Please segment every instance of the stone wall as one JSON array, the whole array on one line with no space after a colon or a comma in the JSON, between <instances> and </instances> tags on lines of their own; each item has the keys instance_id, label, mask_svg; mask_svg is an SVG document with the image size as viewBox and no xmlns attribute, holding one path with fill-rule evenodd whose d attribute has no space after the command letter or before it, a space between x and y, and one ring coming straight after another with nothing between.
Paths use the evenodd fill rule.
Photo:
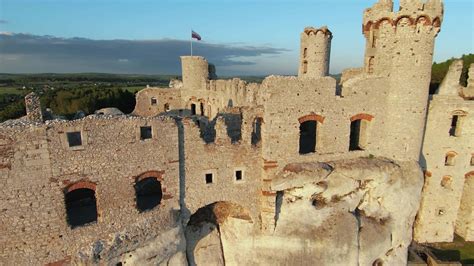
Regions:
<instances>
[{"instance_id":1,"label":"stone wall","mask_svg":"<svg viewBox=\"0 0 474 266\"><path fill-rule=\"evenodd\" d=\"M438 94L433 95L430 101L422 154L420 163L425 170L425 181L422 201L415 228L415 240L419 242L452 242L455 232L468 240L472 240L472 231L474 227L472 220L473 210L471 173L474 169L473 159L474 141L474 102L463 98L460 94L462 88L459 84L462 66L462 61L454 61L448 74L440 87ZM453 123L453 116L458 116L457 120Z\"/></svg>"},{"instance_id":2,"label":"stone wall","mask_svg":"<svg viewBox=\"0 0 474 266\"><path fill-rule=\"evenodd\" d=\"M110 260L151 240L161 234L178 226L179 196L178 147L173 144L177 142L177 127L172 119L153 119L122 117L90 116L84 119L69 122L53 121L38 126L30 124L1 128L2 144L2 161L6 167L2 168L0 181L3 189L1 195L2 210L1 214L2 228L0 262L17 262L21 264L55 262L63 259L89 261L101 258ZM98 215L97 222L92 223L72 229L67 223L65 201L65 192L73 186L80 187L94 186ZM138 176L148 173L158 177L161 182L163 196L160 205L149 211L141 212L136 207L134 186ZM73 131L82 132L82 145L69 147L66 134ZM144 125L153 126L153 139L140 140L140 127Z\"/></svg>"}]
</instances>

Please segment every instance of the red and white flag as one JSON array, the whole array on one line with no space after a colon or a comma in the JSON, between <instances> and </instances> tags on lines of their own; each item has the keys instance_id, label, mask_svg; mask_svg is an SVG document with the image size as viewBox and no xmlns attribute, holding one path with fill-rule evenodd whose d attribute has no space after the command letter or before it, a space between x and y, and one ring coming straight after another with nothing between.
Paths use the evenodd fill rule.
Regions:
<instances>
[{"instance_id":1,"label":"red and white flag","mask_svg":"<svg viewBox=\"0 0 474 266\"><path fill-rule=\"evenodd\" d=\"M191 37L198 40L199 42L201 40L201 36L199 34L192 30L192 32Z\"/></svg>"}]
</instances>

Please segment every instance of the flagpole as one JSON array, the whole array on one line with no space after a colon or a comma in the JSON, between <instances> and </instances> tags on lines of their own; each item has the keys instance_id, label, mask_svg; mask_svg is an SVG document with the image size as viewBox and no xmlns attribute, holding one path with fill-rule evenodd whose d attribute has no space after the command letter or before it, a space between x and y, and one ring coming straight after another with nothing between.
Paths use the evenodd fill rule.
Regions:
<instances>
[{"instance_id":1,"label":"flagpole","mask_svg":"<svg viewBox=\"0 0 474 266\"><path fill-rule=\"evenodd\" d=\"M193 47L192 42L193 44L193 38L191 33L190 45L191 43L191 57L193 54Z\"/></svg>"}]
</instances>

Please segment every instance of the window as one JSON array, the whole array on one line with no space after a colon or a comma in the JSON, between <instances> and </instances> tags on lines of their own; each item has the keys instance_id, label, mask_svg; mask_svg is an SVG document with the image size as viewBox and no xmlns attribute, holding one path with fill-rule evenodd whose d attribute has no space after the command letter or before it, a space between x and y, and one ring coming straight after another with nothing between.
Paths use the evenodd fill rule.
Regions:
<instances>
[{"instance_id":1,"label":"window","mask_svg":"<svg viewBox=\"0 0 474 266\"><path fill-rule=\"evenodd\" d=\"M241 170L236 170L235 173L235 180L238 181L242 181L243 179L243 171Z\"/></svg>"},{"instance_id":2,"label":"window","mask_svg":"<svg viewBox=\"0 0 474 266\"><path fill-rule=\"evenodd\" d=\"M67 135L67 139L69 146L70 147L74 147L83 145L82 144L82 138L80 130L75 132L70 132L66 133Z\"/></svg>"},{"instance_id":3,"label":"window","mask_svg":"<svg viewBox=\"0 0 474 266\"><path fill-rule=\"evenodd\" d=\"M300 132L299 149L299 153L302 154L306 154L315 152L316 144L317 122L318 121L310 120L302 123L300 123Z\"/></svg>"},{"instance_id":4,"label":"window","mask_svg":"<svg viewBox=\"0 0 474 266\"><path fill-rule=\"evenodd\" d=\"M375 59L372 55L370 58L369 56L368 63L367 71L370 75L371 74L374 72L374 63Z\"/></svg>"},{"instance_id":5,"label":"window","mask_svg":"<svg viewBox=\"0 0 474 266\"><path fill-rule=\"evenodd\" d=\"M443 216L446 212L444 208L439 208L437 209L436 210L436 215L439 216Z\"/></svg>"},{"instance_id":6,"label":"window","mask_svg":"<svg viewBox=\"0 0 474 266\"><path fill-rule=\"evenodd\" d=\"M136 182L134 186L136 195L136 205L137 209L141 212L153 209L160 204L162 197L162 191L161 182L155 177L151 176L140 180Z\"/></svg>"},{"instance_id":7,"label":"window","mask_svg":"<svg viewBox=\"0 0 474 266\"><path fill-rule=\"evenodd\" d=\"M211 173L206 173L205 176L205 180L206 184L210 184L213 183L213 174Z\"/></svg>"},{"instance_id":8,"label":"window","mask_svg":"<svg viewBox=\"0 0 474 266\"><path fill-rule=\"evenodd\" d=\"M253 126L251 137L251 144L253 145L257 145L261 140L261 127L263 119L258 117L256 118L255 118L254 122L252 126Z\"/></svg>"},{"instance_id":9,"label":"window","mask_svg":"<svg viewBox=\"0 0 474 266\"><path fill-rule=\"evenodd\" d=\"M144 127L140 127L140 139L142 140L151 139L152 137L152 127L150 126L142 126Z\"/></svg>"},{"instance_id":10,"label":"window","mask_svg":"<svg viewBox=\"0 0 474 266\"><path fill-rule=\"evenodd\" d=\"M471 155L470 165L473 166L474 166L474 154Z\"/></svg>"},{"instance_id":11,"label":"window","mask_svg":"<svg viewBox=\"0 0 474 266\"><path fill-rule=\"evenodd\" d=\"M457 137L461 136L462 132L462 128L463 124L465 118L468 113L462 110L457 110L452 112L451 123L449 131L449 135L452 136Z\"/></svg>"},{"instance_id":12,"label":"window","mask_svg":"<svg viewBox=\"0 0 474 266\"><path fill-rule=\"evenodd\" d=\"M454 166L455 162L455 158L456 154L455 152L448 152L445 157L445 166Z\"/></svg>"},{"instance_id":13,"label":"window","mask_svg":"<svg viewBox=\"0 0 474 266\"><path fill-rule=\"evenodd\" d=\"M441 181L440 185L444 188L451 188L452 182L452 177L450 176L444 176Z\"/></svg>"},{"instance_id":14,"label":"window","mask_svg":"<svg viewBox=\"0 0 474 266\"><path fill-rule=\"evenodd\" d=\"M157 105L157 99L154 97L152 97L151 100L151 105Z\"/></svg>"},{"instance_id":15,"label":"window","mask_svg":"<svg viewBox=\"0 0 474 266\"><path fill-rule=\"evenodd\" d=\"M170 111L170 108L169 103L165 103L164 107L164 111L166 112Z\"/></svg>"},{"instance_id":16,"label":"window","mask_svg":"<svg viewBox=\"0 0 474 266\"><path fill-rule=\"evenodd\" d=\"M205 113L204 103L201 102L200 105L200 112L203 117Z\"/></svg>"},{"instance_id":17,"label":"window","mask_svg":"<svg viewBox=\"0 0 474 266\"><path fill-rule=\"evenodd\" d=\"M65 193L65 200L67 221L70 227L73 228L97 221L97 207L96 203L95 190L90 187L82 187L78 186L80 187L70 190Z\"/></svg>"},{"instance_id":18,"label":"window","mask_svg":"<svg viewBox=\"0 0 474 266\"><path fill-rule=\"evenodd\" d=\"M307 56L307 48L304 48L303 53L303 58L306 58Z\"/></svg>"},{"instance_id":19,"label":"window","mask_svg":"<svg viewBox=\"0 0 474 266\"><path fill-rule=\"evenodd\" d=\"M303 63L303 74L306 74L307 72L308 63L309 62L305 61Z\"/></svg>"},{"instance_id":20,"label":"window","mask_svg":"<svg viewBox=\"0 0 474 266\"><path fill-rule=\"evenodd\" d=\"M191 115L196 115L196 104L192 103L194 104L191 104Z\"/></svg>"},{"instance_id":21,"label":"window","mask_svg":"<svg viewBox=\"0 0 474 266\"><path fill-rule=\"evenodd\" d=\"M367 142L367 129L369 121L362 119L356 119L351 122L350 128L350 132L349 151L363 150L366 148Z\"/></svg>"}]
</instances>

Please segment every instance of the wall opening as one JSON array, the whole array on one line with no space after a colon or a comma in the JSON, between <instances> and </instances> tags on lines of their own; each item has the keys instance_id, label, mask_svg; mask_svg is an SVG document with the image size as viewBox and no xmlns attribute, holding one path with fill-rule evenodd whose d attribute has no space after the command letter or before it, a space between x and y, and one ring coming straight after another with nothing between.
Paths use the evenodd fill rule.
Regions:
<instances>
[{"instance_id":1,"label":"wall opening","mask_svg":"<svg viewBox=\"0 0 474 266\"><path fill-rule=\"evenodd\" d=\"M235 173L235 179L236 181L240 181L243 180L243 171L241 170L236 170Z\"/></svg>"},{"instance_id":2,"label":"wall opening","mask_svg":"<svg viewBox=\"0 0 474 266\"><path fill-rule=\"evenodd\" d=\"M152 97L151 100L151 105L157 105L157 99L154 97Z\"/></svg>"},{"instance_id":3,"label":"wall opening","mask_svg":"<svg viewBox=\"0 0 474 266\"><path fill-rule=\"evenodd\" d=\"M455 162L456 153L452 152L448 152L445 157L445 166L454 166Z\"/></svg>"},{"instance_id":4,"label":"wall opening","mask_svg":"<svg viewBox=\"0 0 474 266\"><path fill-rule=\"evenodd\" d=\"M306 74L307 73L308 63L309 62L305 61L303 63L303 73Z\"/></svg>"},{"instance_id":5,"label":"wall opening","mask_svg":"<svg viewBox=\"0 0 474 266\"><path fill-rule=\"evenodd\" d=\"M136 182L134 186L136 195L136 205L137 209L141 212L150 210L154 208L160 204L162 199L162 189L161 182L157 178L152 176L153 177L148 177L140 180Z\"/></svg>"},{"instance_id":6,"label":"wall opening","mask_svg":"<svg viewBox=\"0 0 474 266\"><path fill-rule=\"evenodd\" d=\"M210 184L213 183L213 174L211 173L206 173L205 176L205 180L206 184Z\"/></svg>"},{"instance_id":7,"label":"wall opening","mask_svg":"<svg viewBox=\"0 0 474 266\"><path fill-rule=\"evenodd\" d=\"M441 181L440 185L444 188L449 188L447 189L451 188L452 182L452 177L450 176L444 176Z\"/></svg>"},{"instance_id":8,"label":"wall opening","mask_svg":"<svg viewBox=\"0 0 474 266\"><path fill-rule=\"evenodd\" d=\"M152 127L150 126L142 126L144 127L140 127L140 139L142 140L151 139L152 137Z\"/></svg>"},{"instance_id":9,"label":"wall opening","mask_svg":"<svg viewBox=\"0 0 474 266\"><path fill-rule=\"evenodd\" d=\"M196 115L196 104L192 103L194 104L191 104L191 115Z\"/></svg>"},{"instance_id":10,"label":"wall opening","mask_svg":"<svg viewBox=\"0 0 474 266\"><path fill-rule=\"evenodd\" d=\"M69 147L81 146L82 144L82 138L80 130L75 132L68 132L66 133L67 137L67 139Z\"/></svg>"},{"instance_id":11,"label":"wall opening","mask_svg":"<svg viewBox=\"0 0 474 266\"><path fill-rule=\"evenodd\" d=\"M449 135L451 136L455 136L457 137L461 135L461 129L462 121L464 116L458 115L453 115L452 117L450 130L449 131Z\"/></svg>"},{"instance_id":12,"label":"wall opening","mask_svg":"<svg viewBox=\"0 0 474 266\"><path fill-rule=\"evenodd\" d=\"M263 119L259 117L258 117L254 119L251 137L251 144L253 145L257 145L261 140L261 128Z\"/></svg>"},{"instance_id":13,"label":"wall opening","mask_svg":"<svg viewBox=\"0 0 474 266\"><path fill-rule=\"evenodd\" d=\"M373 74L374 72L374 67L375 59L372 55L370 58L369 56L368 63L367 71L369 74Z\"/></svg>"},{"instance_id":14,"label":"wall opening","mask_svg":"<svg viewBox=\"0 0 474 266\"><path fill-rule=\"evenodd\" d=\"M201 102L200 105L200 112L201 116L204 116L205 112L204 103Z\"/></svg>"},{"instance_id":15,"label":"wall opening","mask_svg":"<svg viewBox=\"0 0 474 266\"><path fill-rule=\"evenodd\" d=\"M350 127L350 134L349 149L350 151L363 150L366 148L367 142L367 131L368 121L362 119L352 120Z\"/></svg>"},{"instance_id":16,"label":"wall opening","mask_svg":"<svg viewBox=\"0 0 474 266\"><path fill-rule=\"evenodd\" d=\"M303 53L303 58L306 58L307 56L307 48L304 48Z\"/></svg>"},{"instance_id":17,"label":"wall opening","mask_svg":"<svg viewBox=\"0 0 474 266\"><path fill-rule=\"evenodd\" d=\"M473 166L474 166L474 154L471 155L470 165Z\"/></svg>"},{"instance_id":18,"label":"wall opening","mask_svg":"<svg viewBox=\"0 0 474 266\"><path fill-rule=\"evenodd\" d=\"M97 207L96 203L95 190L88 188L77 188L66 193L65 196L66 211L67 221L70 227L73 228L97 221Z\"/></svg>"},{"instance_id":19,"label":"wall opening","mask_svg":"<svg viewBox=\"0 0 474 266\"><path fill-rule=\"evenodd\" d=\"M301 154L305 154L312 153L316 151L316 147L317 125L317 121L311 120L300 123L300 132L299 149L299 153Z\"/></svg>"},{"instance_id":20,"label":"wall opening","mask_svg":"<svg viewBox=\"0 0 474 266\"><path fill-rule=\"evenodd\" d=\"M165 103L164 106L164 111L166 112L170 111L170 107L169 103Z\"/></svg>"}]
</instances>

